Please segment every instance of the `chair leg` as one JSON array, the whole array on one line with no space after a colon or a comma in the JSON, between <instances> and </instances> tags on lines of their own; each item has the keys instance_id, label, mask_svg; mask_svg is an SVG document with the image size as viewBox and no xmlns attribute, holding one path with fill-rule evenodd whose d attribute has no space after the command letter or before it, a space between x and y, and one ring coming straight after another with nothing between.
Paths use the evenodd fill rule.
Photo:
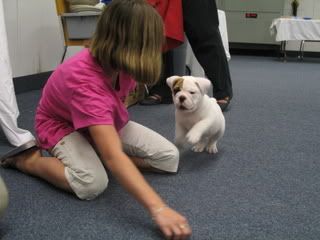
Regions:
<instances>
[{"instance_id":1,"label":"chair leg","mask_svg":"<svg viewBox=\"0 0 320 240\"><path fill-rule=\"evenodd\" d=\"M280 52L281 52L283 56L283 60L285 63L287 59L286 46L287 41L281 41L280 48Z\"/></svg>"},{"instance_id":2,"label":"chair leg","mask_svg":"<svg viewBox=\"0 0 320 240\"><path fill-rule=\"evenodd\" d=\"M64 63L63 62L65 58L68 46L64 46L64 49L62 57L60 63Z\"/></svg>"}]
</instances>

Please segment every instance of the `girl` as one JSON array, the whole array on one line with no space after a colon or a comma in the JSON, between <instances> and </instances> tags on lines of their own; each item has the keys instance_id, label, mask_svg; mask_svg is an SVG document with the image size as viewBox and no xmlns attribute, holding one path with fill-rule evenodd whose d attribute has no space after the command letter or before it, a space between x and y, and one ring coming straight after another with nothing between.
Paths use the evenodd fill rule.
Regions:
<instances>
[{"instance_id":1,"label":"girl","mask_svg":"<svg viewBox=\"0 0 320 240\"><path fill-rule=\"evenodd\" d=\"M39 149L33 148L13 157L3 160L2 165L15 167L24 172L44 179L56 186L73 193L81 199L89 200L95 198L105 190L108 184L108 178L105 167L109 170L123 186L130 193L147 209L157 225L168 239L185 239L192 233L186 218L167 206L163 199L157 194L145 180L137 167L159 171L176 173L178 167L179 159L179 153L175 146L163 137L151 130L128 119L128 112L123 102L127 95L135 86L136 82L152 84L159 78L161 69L161 50L163 42L163 26L161 18L152 7L143 0L113 0L104 10L98 22L90 49L85 49L65 62L56 69L49 79L44 88L36 113L35 123L36 131L40 147L49 151L53 157L42 157Z\"/></svg>"}]
</instances>

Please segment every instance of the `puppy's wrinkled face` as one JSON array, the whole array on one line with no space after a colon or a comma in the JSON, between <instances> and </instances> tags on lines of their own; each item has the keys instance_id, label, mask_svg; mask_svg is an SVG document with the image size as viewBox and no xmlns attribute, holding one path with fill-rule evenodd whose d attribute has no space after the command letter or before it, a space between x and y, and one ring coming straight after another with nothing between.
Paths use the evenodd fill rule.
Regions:
<instances>
[{"instance_id":1,"label":"puppy's wrinkled face","mask_svg":"<svg viewBox=\"0 0 320 240\"><path fill-rule=\"evenodd\" d=\"M204 92L196 78L189 76L177 77L179 76L173 76L175 77L168 78L167 81L168 85L171 87L173 99L175 105L177 109L191 112L197 109L198 106L201 101L204 94Z\"/></svg>"}]
</instances>

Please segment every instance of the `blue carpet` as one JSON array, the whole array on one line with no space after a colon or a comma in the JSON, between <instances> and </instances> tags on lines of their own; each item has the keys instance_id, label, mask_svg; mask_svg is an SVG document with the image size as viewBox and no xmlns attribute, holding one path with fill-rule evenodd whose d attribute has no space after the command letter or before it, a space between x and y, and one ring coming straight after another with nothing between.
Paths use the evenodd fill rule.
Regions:
<instances>
[{"instance_id":1,"label":"blue carpet","mask_svg":"<svg viewBox=\"0 0 320 240\"><path fill-rule=\"evenodd\" d=\"M284 63L273 58L242 56L233 56L230 65L235 93L230 109L225 113L226 121L226 134L218 145L219 154L194 153L188 150L181 153L180 172L176 175L162 175L149 173L144 175L150 183L170 205L187 216L193 229L193 240L242 240L270 240L274 239L285 240L320 239L320 165L319 161L320 151L319 145L320 139L320 63L318 59L301 62L291 61ZM9 169L0 169L0 173L9 188L10 203L6 213L0 221L0 240L45 239L85 239L156 240L162 238L145 211L112 177L108 188L98 199L91 201L80 201L70 194L65 193L40 180ZM174 133L174 109L172 105L142 106L137 105L129 109L133 120L149 126L172 141ZM34 110L40 95L40 91L33 91L17 95L21 116L19 120L20 126L33 131ZM11 148L0 131L0 155Z\"/></svg>"}]
</instances>

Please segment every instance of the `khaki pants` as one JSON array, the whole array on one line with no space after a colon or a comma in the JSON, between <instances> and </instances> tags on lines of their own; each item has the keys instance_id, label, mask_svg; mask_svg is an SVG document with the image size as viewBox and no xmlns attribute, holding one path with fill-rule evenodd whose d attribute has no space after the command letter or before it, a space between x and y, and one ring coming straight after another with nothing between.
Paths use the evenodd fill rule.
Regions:
<instances>
[{"instance_id":1,"label":"khaki pants","mask_svg":"<svg viewBox=\"0 0 320 240\"><path fill-rule=\"evenodd\" d=\"M65 166L65 175L72 189L79 198L89 200L94 198L104 191L107 187L108 183L108 178L107 173L98 155L90 143L79 132L74 132L62 138L52 150L51 154L61 160ZM179 153L177 149L173 144L163 137L150 129L132 121L129 121L119 134L124 150L128 156L133 156L141 158L154 168L168 172L176 172L178 167L179 159Z\"/></svg>"},{"instance_id":2,"label":"khaki pants","mask_svg":"<svg viewBox=\"0 0 320 240\"><path fill-rule=\"evenodd\" d=\"M1 217L4 212L4 211L7 207L8 203L8 194L7 189L1 177L0 178L0 215Z\"/></svg>"}]
</instances>

